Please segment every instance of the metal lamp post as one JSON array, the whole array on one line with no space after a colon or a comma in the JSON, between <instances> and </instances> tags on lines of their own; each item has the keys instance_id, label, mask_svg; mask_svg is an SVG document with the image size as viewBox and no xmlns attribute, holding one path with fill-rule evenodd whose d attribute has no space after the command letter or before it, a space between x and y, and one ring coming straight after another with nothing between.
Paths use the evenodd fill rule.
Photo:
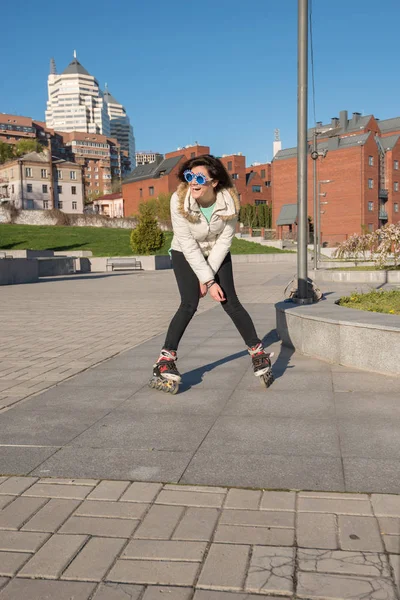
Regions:
<instances>
[{"instance_id":1,"label":"metal lamp post","mask_svg":"<svg viewBox=\"0 0 400 600\"><path fill-rule=\"evenodd\" d=\"M307 162L308 152L307 129L308 89L308 0L298 0L298 137L298 151L297 166L298 170L297 183L298 193L297 197L298 215L298 259L297 263L298 293L296 300L299 304L306 304L313 301L308 296L307 250L308 234L307 195Z\"/></svg>"}]
</instances>

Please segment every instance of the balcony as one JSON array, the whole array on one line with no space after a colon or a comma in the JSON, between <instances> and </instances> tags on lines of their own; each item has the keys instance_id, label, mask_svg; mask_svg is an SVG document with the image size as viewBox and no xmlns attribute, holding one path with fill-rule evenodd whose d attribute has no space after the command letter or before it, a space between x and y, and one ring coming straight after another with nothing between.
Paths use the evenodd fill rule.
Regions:
<instances>
[{"instance_id":1,"label":"balcony","mask_svg":"<svg viewBox=\"0 0 400 600\"><path fill-rule=\"evenodd\" d=\"M383 221L387 221L388 219L388 213L384 210L380 209L379 214L379 219Z\"/></svg>"},{"instance_id":2,"label":"balcony","mask_svg":"<svg viewBox=\"0 0 400 600\"><path fill-rule=\"evenodd\" d=\"M386 200L388 199L388 189L384 189L382 188L380 189L379 190L379 199Z\"/></svg>"}]
</instances>

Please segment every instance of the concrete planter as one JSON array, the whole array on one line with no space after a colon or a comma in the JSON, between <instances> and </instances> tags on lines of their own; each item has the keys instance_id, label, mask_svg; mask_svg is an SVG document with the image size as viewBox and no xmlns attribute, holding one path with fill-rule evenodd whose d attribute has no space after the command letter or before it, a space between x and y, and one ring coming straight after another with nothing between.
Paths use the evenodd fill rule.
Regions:
<instances>
[{"instance_id":1,"label":"concrete planter","mask_svg":"<svg viewBox=\"0 0 400 600\"><path fill-rule=\"evenodd\" d=\"M39 270L37 260L33 260L24 258L19 259L9 258L2 258L0 261L0 285L6 285L30 283L37 282L39 278Z\"/></svg>"},{"instance_id":2,"label":"concrete planter","mask_svg":"<svg viewBox=\"0 0 400 600\"><path fill-rule=\"evenodd\" d=\"M319 270L313 272L316 281L325 282L365 283L381 284L390 283L400 283L400 271L339 271Z\"/></svg>"},{"instance_id":3,"label":"concrete planter","mask_svg":"<svg viewBox=\"0 0 400 600\"><path fill-rule=\"evenodd\" d=\"M375 313L338 306L326 299L316 304L303 306L283 302L276 304L277 331L284 345L294 348L304 354L334 363L384 374L400 375L400 316Z\"/></svg>"}]
</instances>

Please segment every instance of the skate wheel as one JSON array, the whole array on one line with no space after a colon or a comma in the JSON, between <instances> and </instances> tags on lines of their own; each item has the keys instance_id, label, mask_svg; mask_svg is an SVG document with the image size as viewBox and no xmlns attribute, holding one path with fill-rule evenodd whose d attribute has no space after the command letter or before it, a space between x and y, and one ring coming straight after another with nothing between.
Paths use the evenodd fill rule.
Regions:
<instances>
[{"instance_id":1,"label":"skate wheel","mask_svg":"<svg viewBox=\"0 0 400 600\"><path fill-rule=\"evenodd\" d=\"M170 380L153 377L148 383L149 387L174 395L179 391L179 382L174 381Z\"/></svg>"},{"instance_id":2,"label":"skate wheel","mask_svg":"<svg viewBox=\"0 0 400 600\"><path fill-rule=\"evenodd\" d=\"M274 380L274 376L272 371L270 371L259 377L260 381L260 383L263 387L268 388L271 386Z\"/></svg>"}]
</instances>

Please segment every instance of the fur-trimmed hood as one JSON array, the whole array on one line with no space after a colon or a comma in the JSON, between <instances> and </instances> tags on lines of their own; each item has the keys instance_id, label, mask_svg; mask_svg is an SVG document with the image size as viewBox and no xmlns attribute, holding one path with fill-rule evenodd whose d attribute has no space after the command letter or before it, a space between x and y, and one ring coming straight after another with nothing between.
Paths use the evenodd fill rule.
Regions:
<instances>
[{"instance_id":1,"label":"fur-trimmed hood","mask_svg":"<svg viewBox=\"0 0 400 600\"><path fill-rule=\"evenodd\" d=\"M213 213L218 213L218 217L224 221L228 221L238 217L240 206L240 200L236 188L233 187L229 188L225 188L216 193L216 206ZM191 197L189 185L185 183L181 183L178 187L177 191L178 201L178 210L180 214L192 223L196 223L200 220L201 212L197 201Z\"/></svg>"}]
</instances>

